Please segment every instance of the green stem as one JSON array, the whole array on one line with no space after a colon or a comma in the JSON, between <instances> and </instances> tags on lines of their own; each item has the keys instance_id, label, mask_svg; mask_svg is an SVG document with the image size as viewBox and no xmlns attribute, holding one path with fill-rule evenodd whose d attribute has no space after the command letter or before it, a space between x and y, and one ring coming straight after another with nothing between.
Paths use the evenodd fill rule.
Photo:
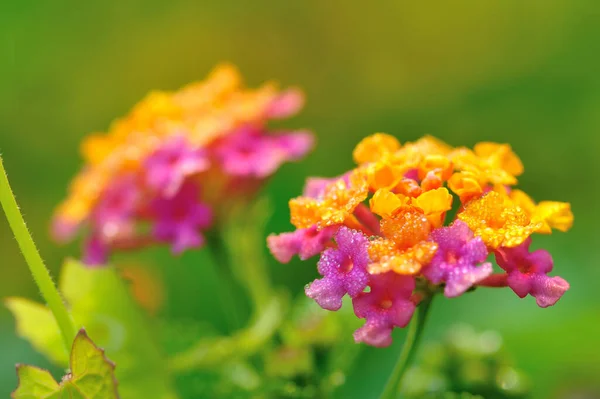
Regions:
<instances>
[{"instance_id":1,"label":"green stem","mask_svg":"<svg viewBox=\"0 0 600 399\"><path fill-rule=\"evenodd\" d=\"M427 297L421 302L416 311L410 324L402 350L393 370L379 399L397 399L400 390L402 379L415 354L421 337L423 332L427 314L431 303L432 297Z\"/></svg>"},{"instance_id":2,"label":"green stem","mask_svg":"<svg viewBox=\"0 0 600 399\"><path fill-rule=\"evenodd\" d=\"M231 210L228 220L219 231L207 237L208 245L215 259L224 288L233 291L234 279L247 290L253 307L253 314L246 327L228 336L203 339L184 351L171 358L168 363L169 369L175 373L195 369L209 368L222 365L226 362L251 356L262 350L278 329L288 306L287 296L277 292L272 287L268 276L267 261L263 252L265 244L263 236L264 222L268 208L265 201L258 201L253 207L239 207Z\"/></svg>"},{"instance_id":3,"label":"green stem","mask_svg":"<svg viewBox=\"0 0 600 399\"><path fill-rule=\"evenodd\" d=\"M236 289L234 285L234 279L231 272L229 264L230 262L227 249L225 247L219 232L207 234L207 244L208 250L212 257L213 263L218 281L218 294L221 302L224 308L223 310L231 330L236 330L241 326L240 319L235 301L235 295Z\"/></svg>"},{"instance_id":4,"label":"green stem","mask_svg":"<svg viewBox=\"0 0 600 399\"><path fill-rule=\"evenodd\" d=\"M237 359L242 359L262 350L282 322L284 309L287 305L285 297L273 296L263 311L255 315L247 327L230 336L202 339L193 346L169 359L167 365L168 369L175 373L186 372L193 369L211 369L218 366L222 366L227 362Z\"/></svg>"},{"instance_id":5,"label":"green stem","mask_svg":"<svg viewBox=\"0 0 600 399\"><path fill-rule=\"evenodd\" d=\"M52 312L61 332L67 352L70 352L73 340L75 336L75 329L73 321L37 249L33 239L26 225L10 186L2 161L0 156L0 200L10 226L14 234L23 255L28 265L33 278L39 289L44 299Z\"/></svg>"},{"instance_id":6,"label":"green stem","mask_svg":"<svg viewBox=\"0 0 600 399\"><path fill-rule=\"evenodd\" d=\"M263 220L259 217L251 217L238 213L238 221L227 229L224 236L224 240L228 243L231 271L237 278L239 282L245 286L252 301L254 308L259 310L267 306L273 294L267 267L267 261L264 255L265 240L263 234Z\"/></svg>"}]
</instances>

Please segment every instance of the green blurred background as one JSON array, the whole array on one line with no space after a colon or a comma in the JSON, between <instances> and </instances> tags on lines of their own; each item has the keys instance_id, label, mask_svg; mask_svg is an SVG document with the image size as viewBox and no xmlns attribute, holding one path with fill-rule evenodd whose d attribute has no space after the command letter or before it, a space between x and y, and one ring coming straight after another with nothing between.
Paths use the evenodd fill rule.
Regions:
<instances>
[{"instance_id":1,"label":"green blurred background","mask_svg":"<svg viewBox=\"0 0 600 399\"><path fill-rule=\"evenodd\" d=\"M265 188L274 205L268 231L289 231L287 200L299 193L306 175L337 175L351 167L351 149L363 136L376 131L390 132L404 142L430 133L454 145L470 145L483 140L510 142L527 167L519 185L537 198L572 202L576 224L570 233L537 238L534 245L547 247L555 257L555 271L571 283L571 289L553 309L539 309L532 298L520 300L509 290L483 290L455 299L435 302L426 339L437 338L455 322L467 322L479 329L499 330L517 365L531 376L535 398L600 398L600 247L596 230L600 139L600 7L596 1L559 0L383 1L373 4L333 0L216 2L139 0L98 2L5 0L0 3L0 147L13 187L42 253L55 274L65 256L79 254L77 245L57 247L48 238L48 219L80 164L77 145L88 132L105 130L112 119L123 114L150 89L172 89L201 78L219 61L228 60L238 65L251 86L270 79L303 87L309 100L303 113L285 126L313 128L319 138L316 150L303 163L284 166ZM135 256L122 256L118 261L148 264L165 278L167 300L161 312L178 316L210 319L219 326L224 316L207 304L215 295L212 273L204 268L205 254L194 252L174 260L161 248ZM0 296L39 296L5 221L0 217ZM0 312L0 397L6 397L16 384L14 363L48 364L14 333L14 322L4 308ZM390 350L366 350L347 397L375 398L388 373L401 340ZM305 283L315 278L314 262L279 265L273 261L271 268L274 281L300 294Z\"/></svg>"}]
</instances>

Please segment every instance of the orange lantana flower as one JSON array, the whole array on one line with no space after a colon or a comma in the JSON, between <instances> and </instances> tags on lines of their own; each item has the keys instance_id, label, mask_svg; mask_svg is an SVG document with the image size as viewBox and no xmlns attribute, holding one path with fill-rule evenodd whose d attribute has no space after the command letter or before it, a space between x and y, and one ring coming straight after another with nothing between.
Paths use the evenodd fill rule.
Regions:
<instances>
[{"instance_id":1,"label":"orange lantana flower","mask_svg":"<svg viewBox=\"0 0 600 399\"><path fill-rule=\"evenodd\" d=\"M369 254L372 261L369 267L369 271L375 274L384 273L391 270L399 274L413 275L419 272L423 266L429 262L435 253L437 246L434 242L427 240L432 227L422 210L411 206L400 208L392 217L381 219L381 232L384 238L377 238L369 244Z\"/></svg>"},{"instance_id":2,"label":"orange lantana flower","mask_svg":"<svg viewBox=\"0 0 600 399\"><path fill-rule=\"evenodd\" d=\"M291 223L298 228L306 228L316 225L320 228L349 222L353 223L354 218L352 214L355 208L368 197L368 186L364 174L359 171L350 175L348 181L342 178L327 186L321 198L317 199L308 197L300 197L290 200Z\"/></svg>"}]
</instances>

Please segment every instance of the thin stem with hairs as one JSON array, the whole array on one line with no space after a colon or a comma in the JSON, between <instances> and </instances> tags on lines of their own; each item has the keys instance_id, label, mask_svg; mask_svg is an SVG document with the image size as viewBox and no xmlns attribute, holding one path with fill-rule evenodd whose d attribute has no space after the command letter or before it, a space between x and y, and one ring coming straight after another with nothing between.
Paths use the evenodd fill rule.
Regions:
<instances>
[{"instance_id":1,"label":"thin stem with hairs","mask_svg":"<svg viewBox=\"0 0 600 399\"><path fill-rule=\"evenodd\" d=\"M67 352L70 352L73 340L76 332L72 318L43 261L32 237L27 227L10 186L5 170L0 156L0 201L6 217L28 266L33 278L52 313L59 327Z\"/></svg>"}]
</instances>

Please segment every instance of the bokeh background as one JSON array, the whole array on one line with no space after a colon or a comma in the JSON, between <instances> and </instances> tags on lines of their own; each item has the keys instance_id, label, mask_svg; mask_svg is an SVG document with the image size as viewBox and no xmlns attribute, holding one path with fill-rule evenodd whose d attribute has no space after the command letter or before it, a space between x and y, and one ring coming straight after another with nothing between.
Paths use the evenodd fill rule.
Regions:
<instances>
[{"instance_id":1,"label":"bokeh background","mask_svg":"<svg viewBox=\"0 0 600 399\"><path fill-rule=\"evenodd\" d=\"M14 189L42 253L55 275L66 256L79 254L77 245L58 247L48 239L48 220L80 163L78 144L86 133L105 130L112 119L123 114L150 89L173 89L203 77L216 63L226 60L238 65L251 87L269 79L304 87L308 100L305 110L286 126L312 128L318 136L318 147L303 163L287 165L264 188L274 204L269 231L289 231L287 200L299 193L306 175L334 176L351 167L351 149L364 135L381 130L408 141L430 133L454 145L470 145L483 140L509 142L527 166L519 184L536 198L572 202L576 225L570 233L537 238L534 245L548 247L555 257L555 271L571 283L571 289L554 308L539 309L532 298L520 300L509 290L481 290L454 300L436 301L425 340L438 337L457 321L500 332L516 365L530 376L535 398L600 398L600 248L597 230L600 133L600 6L595 1L563 0L380 1L371 3L335 0L213 2L185 0L139 0L98 2L7 0L0 2L0 148ZM173 260L165 248L117 260L147 266L161 274L166 284L161 312L222 322L223 316L215 306L206 306L215 296L213 278L200 251ZM39 296L4 218L0 218L0 296ZM21 361L47 367L47 363L15 335L13 320L5 309L0 310L0 397L6 397L16 384L14 364ZM360 369L349 384L347 397L375 398L388 374L401 340L391 350L364 350ZM271 269L274 281L298 294L316 274L312 262L279 265L273 262Z\"/></svg>"}]
</instances>

